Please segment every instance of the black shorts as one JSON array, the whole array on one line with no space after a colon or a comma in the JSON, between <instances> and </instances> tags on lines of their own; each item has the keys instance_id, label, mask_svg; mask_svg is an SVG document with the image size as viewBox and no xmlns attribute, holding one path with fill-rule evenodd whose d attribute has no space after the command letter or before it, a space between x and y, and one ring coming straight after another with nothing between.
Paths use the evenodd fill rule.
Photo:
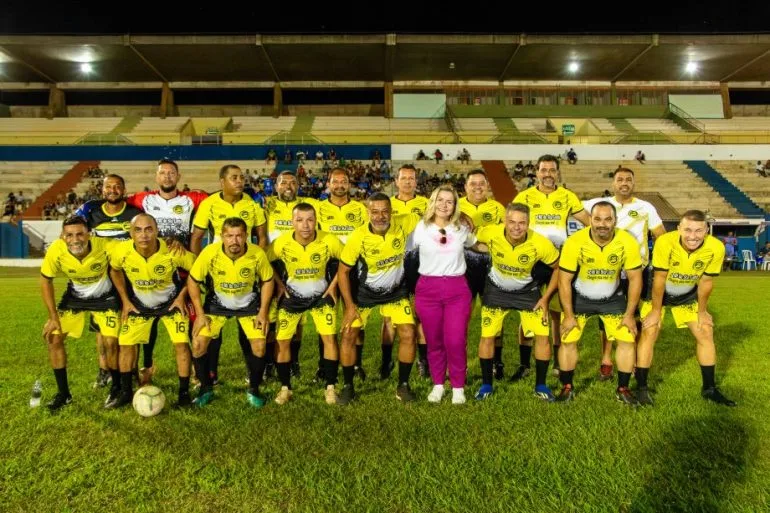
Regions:
<instances>
[{"instance_id":1,"label":"black shorts","mask_svg":"<svg viewBox=\"0 0 770 513\"><path fill-rule=\"evenodd\" d=\"M491 259L489 255L468 250L465 251L466 269L466 278L472 297L472 302L478 296L483 296L488 273L491 263Z\"/></svg>"}]
</instances>

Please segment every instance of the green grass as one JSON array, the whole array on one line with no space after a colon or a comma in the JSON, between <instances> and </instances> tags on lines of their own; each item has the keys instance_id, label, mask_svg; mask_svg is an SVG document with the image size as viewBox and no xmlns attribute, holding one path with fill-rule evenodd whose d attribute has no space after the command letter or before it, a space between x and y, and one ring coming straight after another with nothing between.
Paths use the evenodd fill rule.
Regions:
<instances>
[{"instance_id":1,"label":"green grass","mask_svg":"<svg viewBox=\"0 0 770 513\"><path fill-rule=\"evenodd\" d=\"M282 408L271 402L261 411L248 410L245 400L244 368L231 324L226 332L221 374L225 381L213 403L204 410L179 412L167 409L157 417L144 420L130 409L110 413L100 408L106 392L91 388L96 368L93 335L68 343L70 380L75 402L57 415L28 407L29 394L36 377L44 381L44 403L55 393L55 385L40 335L44 314L34 270L0 272L0 293L6 299L0 333L4 349L0 354L0 511L18 511L375 511L497 512L616 511L767 511L770 486L770 396L767 334L770 330L769 273L730 273L718 279L712 303L718 348L717 378L724 392L740 404L732 410L705 402L699 397L700 377L691 338L667 319L650 379L658 402L653 409L632 410L614 400L614 384L596 382L599 355L595 320L585 332L576 377L578 395L572 404L544 404L531 397L533 382L499 385L492 400L457 407L450 404L430 405L425 400L430 383L413 380L421 402L405 406L394 399L395 381L381 383L374 379L380 360L375 330L369 330L364 363L371 377L359 388L360 402L345 409L323 404L322 390L309 383L317 352L313 333L308 328L302 354L303 376L295 386L294 400ZM177 387L170 346L164 333L156 351L160 370L156 380L173 403ZM468 396L479 386L477 352L478 316L471 324ZM509 343L504 356L509 374L518 360L518 351ZM511 319L506 330L513 334L517 319ZM265 389L274 395L276 382Z\"/></svg>"}]
</instances>

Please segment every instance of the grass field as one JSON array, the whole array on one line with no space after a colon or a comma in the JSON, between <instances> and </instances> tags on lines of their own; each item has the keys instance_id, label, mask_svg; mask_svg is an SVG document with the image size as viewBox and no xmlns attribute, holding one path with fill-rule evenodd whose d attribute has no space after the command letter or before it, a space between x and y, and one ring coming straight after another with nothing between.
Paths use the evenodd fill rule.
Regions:
<instances>
[{"instance_id":1,"label":"grass field","mask_svg":"<svg viewBox=\"0 0 770 513\"><path fill-rule=\"evenodd\" d=\"M718 353L717 380L724 392L739 403L737 408L718 407L699 398L700 375L689 333L675 330L668 316L650 379L657 402L653 409L630 409L614 400L614 384L597 382L599 352L594 320L584 337L575 381L578 393L572 404L544 404L532 397L533 382L499 385L492 400L460 406L427 404L428 381L412 380L421 402L403 406L394 397L395 381L375 381L380 355L374 330L369 330L364 362L371 378L358 388L360 401L345 409L324 404L322 390L309 383L316 359L315 335L307 330L302 354L303 376L295 385L294 400L282 408L271 402L259 412L246 407L244 368L231 326L227 330L217 399L203 411L169 411L145 420L130 409L110 413L100 408L107 391L90 388L97 372L93 335L69 343L69 376L75 402L57 415L27 406L34 379L43 378L45 403L56 391L40 332L46 314L39 298L37 271L0 269L0 293L5 300L0 327L0 429L0 511L137 511L374 511L490 512L619 511L770 511L770 345L769 273L731 273L718 278L712 304ZM171 348L164 333L156 350L160 370L156 380L173 403L177 388ZM477 355L478 317L473 319L469 341L469 398L480 383ZM509 343L504 356L509 375L518 361L518 349ZM273 395L278 387L273 381L265 390Z\"/></svg>"}]
</instances>

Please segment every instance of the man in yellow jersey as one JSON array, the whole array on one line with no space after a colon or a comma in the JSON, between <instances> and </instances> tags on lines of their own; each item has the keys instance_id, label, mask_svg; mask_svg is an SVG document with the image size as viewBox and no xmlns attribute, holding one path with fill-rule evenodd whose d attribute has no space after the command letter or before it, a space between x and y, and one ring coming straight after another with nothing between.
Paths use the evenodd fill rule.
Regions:
<instances>
[{"instance_id":1,"label":"man in yellow jersey","mask_svg":"<svg viewBox=\"0 0 770 513\"><path fill-rule=\"evenodd\" d=\"M119 343L121 347L119 356L121 389L119 396L104 406L109 409L119 408L132 403L133 396L132 383L132 373L138 356L137 345L148 343L152 325L156 317L160 318L174 346L179 380L178 406L189 406L191 402L189 392L190 371L189 320L186 311L186 287L178 273L178 269L190 270L195 259L195 255L188 251L171 253L164 240L158 238L158 228L155 219L148 214L139 214L131 222L130 232L132 240L120 243L110 254L110 276L121 298L122 304L122 319Z\"/></svg>"},{"instance_id":2,"label":"man in yellow jersey","mask_svg":"<svg viewBox=\"0 0 770 513\"><path fill-rule=\"evenodd\" d=\"M265 400L258 390L263 378L265 362L264 358L268 323L268 308L274 292L273 270L264 251L259 246L247 243L249 231L246 223L241 217L229 217L222 224L219 241L209 245L201 253L190 271L188 282L190 297L196 311L196 318L193 330L193 360L201 385L195 404L200 407L207 405L213 398L213 384L208 366L210 361L206 355L209 342L219 334L229 318L235 317L245 333L249 344L248 350L244 355L249 374L250 386L246 396L249 404L257 409L265 405ZM200 285L205 283L207 290L205 301L201 297Z\"/></svg>"},{"instance_id":3,"label":"man in yellow jersey","mask_svg":"<svg viewBox=\"0 0 770 513\"><path fill-rule=\"evenodd\" d=\"M529 229L529 207L520 203L511 203L506 208L504 224L487 226L480 229L477 235L478 242L486 245L492 261L482 299L481 324L481 337L479 345L479 356L482 373L482 385L475 397L479 400L485 399L493 393L493 349L495 338L502 330L504 319L511 310L519 310L524 337L535 340L536 374L535 396L549 402L555 399L553 393L546 384L546 375L551 356L549 338L548 305L551 297L557 290L559 252L548 239ZM542 296L539 285L531 276L532 269L537 262L542 262L554 270L549 284Z\"/></svg>"},{"instance_id":4,"label":"man in yellow jersey","mask_svg":"<svg viewBox=\"0 0 770 513\"><path fill-rule=\"evenodd\" d=\"M489 184L485 172L479 168L468 173L465 186L466 195L459 200L460 211L470 218L476 231L485 226L501 224L505 217L505 207L493 199L489 198ZM489 255L466 250L465 254L466 262L466 275L472 295L472 302L478 296L483 296L486 279L490 264ZM495 344L493 365L495 379L501 380L504 376L504 366L502 360L502 332L496 337Z\"/></svg>"},{"instance_id":5,"label":"man in yellow jersey","mask_svg":"<svg viewBox=\"0 0 770 513\"><path fill-rule=\"evenodd\" d=\"M702 395L705 399L727 406L736 406L735 402L724 396L716 386L715 381L716 354L713 333L713 320L708 310L708 302L714 286L713 278L719 275L725 254L725 247L723 243L709 234L709 227L704 212L697 210L691 210L684 213L676 232L666 233L657 240L653 250L653 261L654 276L651 301L643 301L640 311L643 321L638 350L636 376L640 401L644 404L652 404L647 387L647 379L653 356L653 349L661 327L666 305L670 307L677 328L688 327L696 341L696 353L702 376Z\"/></svg>"},{"instance_id":6,"label":"man in yellow jersey","mask_svg":"<svg viewBox=\"0 0 770 513\"><path fill-rule=\"evenodd\" d=\"M417 179L417 172L413 164L404 164L397 171L394 183L397 189L397 194L390 198L393 217L408 214L423 216L428 204L428 199L423 196L416 195ZM413 246L411 234L407 242L407 249L404 264L408 290L413 306L415 289L418 276L418 269L419 263L416 249ZM420 376L426 378L430 377L427 355L427 348L425 338L417 318L418 349L419 356L417 361L418 369ZM395 336L395 330L389 317L383 317L382 352L392 355L392 347ZM381 366L380 373L381 379L387 379L390 375L393 368L391 356L385 358L392 363L387 367Z\"/></svg>"},{"instance_id":7,"label":"man in yellow jersey","mask_svg":"<svg viewBox=\"0 0 770 513\"><path fill-rule=\"evenodd\" d=\"M108 239L92 236L85 218L72 215L63 221L61 237L53 242L47 250L41 268L41 294L49 315L43 329L43 337L47 344L49 358L56 379L58 391L48 406L51 411L55 411L71 403L72 399L69 388L66 365L67 359L64 341L69 337L77 339L81 337L89 312L103 337L106 363L112 378L112 388L106 402L112 401L119 391L120 374L118 368L118 338L120 305L117 293L108 275L109 259L107 247L116 243ZM57 307L55 301L54 280L55 276L65 276L69 279L67 287Z\"/></svg>"},{"instance_id":8,"label":"man in yellow jersey","mask_svg":"<svg viewBox=\"0 0 770 513\"><path fill-rule=\"evenodd\" d=\"M315 206L318 222L318 226L320 230L336 236L344 246L354 230L361 226L365 226L369 221L368 211L364 204L350 198L350 181L347 171L342 168L333 168L329 174L329 181L330 197L326 200L317 202ZM354 372L362 381L366 379L366 374L362 365L362 355L365 336L362 328L355 350L356 354ZM352 275L352 286L354 290L357 286L356 276ZM317 373L316 379L320 381L324 377Z\"/></svg>"},{"instance_id":9,"label":"man in yellow jersey","mask_svg":"<svg viewBox=\"0 0 770 513\"><path fill-rule=\"evenodd\" d=\"M231 217L237 217L244 220L249 238L256 232L257 243L263 250L267 248L268 241L267 232L267 220L264 211L260 205L243 192L245 181L243 173L238 166L230 164L222 167L219 172L219 177L222 190L211 195L200 204L193 220L193 231L191 239L191 251L197 255L201 253L203 235L208 232L210 242L219 242L224 220ZM219 383L218 364L222 341L220 336L214 338L209 345L208 350L210 361L209 369L212 381L215 385ZM246 359L251 351L249 341L239 326L239 343L243 354Z\"/></svg>"},{"instance_id":10,"label":"man in yellow jersey","mask_svg":"<svg viewBox=\"0 0 770 513\"><path fill-rule=\"evenodd\" d=\"M567 238L567 223L571 215L585 226L589 226L589 217L578 198L573 192L558 185L559 159L552 155L543 155L538 160L536 166L537 185L522 191L514 198L514 202L524 203L530 207L530 228L549 239L557 249L561 249ZM560 326L560 317L559 296L555 295L550 305L554 351L554 371L558 373L559 366ZM512 376L511 381L515 382L526 376L529 368L529 360L527 356L532 350L521 347L528 343L521 339L520 329L520 366ZM537 265L533 271L534 279L544 286L550 281L551 270L547 266Z\"/></svg>"},{"instance_id":11,"label":"man in yellow jersey","mask_svg":"<svg viewBox=\"0 0 770 513\"><path fill-rule=\"evenodd\" d=\"M381 315L390 317L396 328L399 339L399 377L396 395L399 400L406 402L414 401L415 397L409 385L409 378L415 355L415 332L414 319L408 298L403 263L408 235L414 230L420 218L413 214L392 218L390 198L382 193L375 193L368 199L369 223L359 228L349 237L341 255L338 276L340 291L345 301L345 312L342 324L342 338L341 357L343 368L344 385L340 397L340 404L347 404L355 398L353 383L355 357L354 346L358 339L358 332L365 327L373 309L379 307ZM355 295L351 286L350 274L352 269L359 277L358 291Z\"/></svg>"},{"instance_id":12,"label":"man in yellow jersey","mask_svg":"<svg viewBox=\"0 0 770 513\"><path fill-rule=\"evenodd\" d=\"M613 187L614 196L606 198L594 198L583 203L585 208L588 212L594 204L600 201L607 201L615 206L617 214L617 227L628 231L636 240L639 245L643 268L642 273L642 285L641 301L650 301L652 274L649 264L650 260L648 245L648 232L656 239L665 233L665 227L654 206L650 203L633 196L635 181L634 172L629 168L618 167L613 173ZM605 381L612 378L613 370L611 355L612 345L608 343L603 328L600 322L600 335L602 342L602 356L599 379ZM623 275L622 284L627 287L627 281Z\"/></svg>"},{"instance_id":13,"label":"man in yellow jersey","mask_svg":"<svg viewBox=\"0 0 770 513\"><path fill-rule=\"evenodd\" d=\"M609 340L617 342L616 359L618 370L618 386L615 394L619 401L634 406L639 404L629 388L629 383L635 362L635 340L637 329L635 314L641 291L641 271L642 263L638 245L632 235L616 227L615 207L609 202L598 202L591 208L590 226L575 233L566 241L562 249L559 268L559 293L563 310L561 326L562 343L559 358L561 365L560 380L563 387L557 400L570 401L573 397L573 377L578 358L577 343L580 339L587 321L591 316L598 315L603 322ZM620 283L620 274L624 269L629 281L627 293Z\"/></svg>"},{"instance_id":14,"label":"man in yellow jersey","mask_svg":"<svg viewBox=\"0 0 770 513\"><path fill-rule=\"evenodd\" d=\"M268 250L268 257L279 270L275 275L278 300L278 325L277 338L279 349L277 359L278 374L283 386L276 398L277 403L284 404L292 397L290 363L291 357L290 342L305 312L309 312L324 345L323 366L326 388L325 399L328 404L337 404L337 395L335 389L338 374L339 354L336 337L336 276L330 283L327 277L327 267L330 262L339 259L343 246L336 237L316 229L317 220L314 207L307 203L300 203L293 207L293 230L285 233L273 242Z\"/></svg>"}]
</instances>

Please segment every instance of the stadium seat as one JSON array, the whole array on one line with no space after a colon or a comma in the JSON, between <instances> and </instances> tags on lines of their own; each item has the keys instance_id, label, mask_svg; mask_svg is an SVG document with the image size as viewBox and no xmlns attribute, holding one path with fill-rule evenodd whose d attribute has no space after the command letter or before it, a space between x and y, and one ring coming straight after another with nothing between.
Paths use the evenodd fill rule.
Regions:
<instances>
[{"instance_id":1,"label":"stadium seat","mask_svg":"<svg viewBox=\"0 0 770 513\"><path fill-rule=\"evenodd\" d=\"M751 250L741 250L742 258L742 270L750 270L751 265L753 264L754 271L758 269L753 254Z\"/></svg>"}]
</instances>

